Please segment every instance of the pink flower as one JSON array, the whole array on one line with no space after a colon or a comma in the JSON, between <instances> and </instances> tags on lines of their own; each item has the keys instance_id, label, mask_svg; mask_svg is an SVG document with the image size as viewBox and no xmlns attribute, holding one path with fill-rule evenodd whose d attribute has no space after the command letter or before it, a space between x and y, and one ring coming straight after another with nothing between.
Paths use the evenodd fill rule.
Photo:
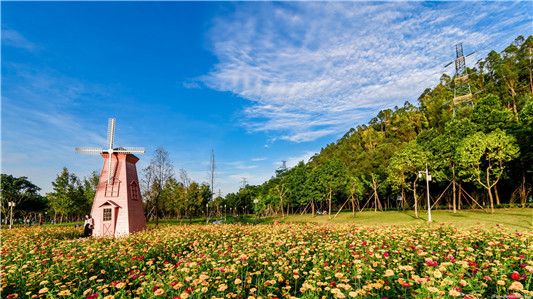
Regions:
<instances>
[{"instance_id":1,"label":"pink flower","mask_svg":"<svg viewBox=\"0 0 533 299\"><path fill-rule=\"evenodd\" d=\"M388 252L385 252L384 255L384 257L388 258L390 256Z\"/></svg>"}]
</instances>

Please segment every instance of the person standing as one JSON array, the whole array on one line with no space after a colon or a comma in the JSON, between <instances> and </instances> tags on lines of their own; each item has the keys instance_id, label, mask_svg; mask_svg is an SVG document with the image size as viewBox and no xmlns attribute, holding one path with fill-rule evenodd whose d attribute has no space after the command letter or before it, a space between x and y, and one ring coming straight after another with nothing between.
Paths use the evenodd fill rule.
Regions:
<instances>
[{"instance_id":1,"label":"person standing","mask_svg":"<svg viewBox=\"0 0 533 299\"><path fill-rule=\"evenodd\" d=\"M85 217L84 232L84 237L88 237L92 235L92 231L94 226L94 221L90 215L86 215Z\"/></svg>"}]
</instances>

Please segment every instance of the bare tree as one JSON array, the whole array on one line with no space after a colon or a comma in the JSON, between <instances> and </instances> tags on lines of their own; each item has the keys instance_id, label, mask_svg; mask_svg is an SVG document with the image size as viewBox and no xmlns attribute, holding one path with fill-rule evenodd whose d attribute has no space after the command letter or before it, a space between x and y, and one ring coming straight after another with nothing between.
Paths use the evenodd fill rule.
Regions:
<instances>
[{"instance_id":1,"label":"bare tree","mask_svg":"<svg viewBox=\"0 0 533 299\"><path fill-rule=\"evenodd\" d=\"M149 196L151 202L153 202L153 208L156 219L156 226L158 225L159 213L159 199L165 183L172 177L174 172L172 163L170 161L168 152L160 145L155 151L149 166L144 169L144 177L143 182L145 190L145 194Z\"/></svg>"},{"instance_id":2,"label":"bare tree","mask_svg":"<svg viewBox=\"0 0 533 299\"><path fill-rule=\"evenodd\" d=\"M186 189L187 188L188 188L192 182L192 181L189 177L187 172L185 169L181 168L179 171L179 175L180 181Z\"/></svg>"}]
</instances>

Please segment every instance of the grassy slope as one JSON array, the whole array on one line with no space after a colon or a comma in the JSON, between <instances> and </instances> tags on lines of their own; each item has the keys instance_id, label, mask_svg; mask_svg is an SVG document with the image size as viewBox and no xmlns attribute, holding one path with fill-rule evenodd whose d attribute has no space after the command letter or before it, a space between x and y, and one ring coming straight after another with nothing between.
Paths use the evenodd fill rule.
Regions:
<instances>
[{"instance_id":1,"label":"grassy slope","mask_svg":"<svg viewBox=\"0 0 533 299\"><path fill-rule=\"evenodd\" d=\"M450 224L460 227L483 226L489 228L498 225L509 231L526 232L533 230L533 209L529 208L514 208L512 209L497 209L494 214L486 213L480 210L462 210L455 214L451 212L441 210L432 212L433 225ZM427 211L418 211L419 218L414 218L414 211L393 211L381 212L365 211L363 212L356 212L356 216L354 219L351 212L342 212L334 219L329 220L327 215L313 217L309 214L303 216L297 215L281 218L273 219L282 222L306 222L329 223L355 223L367 225L379 224L384 225L410 225L427 223L428 217Z\"/></svg>"}]
</instances>

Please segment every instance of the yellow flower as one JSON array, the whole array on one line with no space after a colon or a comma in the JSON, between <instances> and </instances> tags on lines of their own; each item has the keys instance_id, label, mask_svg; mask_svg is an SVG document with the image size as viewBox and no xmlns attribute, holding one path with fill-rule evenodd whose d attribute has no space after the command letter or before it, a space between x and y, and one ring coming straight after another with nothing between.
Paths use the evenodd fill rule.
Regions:
<instances>
[{"instance_id":1,"label":"yellow flower","mask_svg":"<svg viewBox=\"0 0 533 299\"><path fill-rule=\"evenodd\" d=\"M95 276L93 276L88 279L91 280L91 281L96 279L99 277Z\"/></svg>"},{"instance_id":2,"label":"yellow flower","mask_svg":"<svg viewBox=\"0 0 533 299\"><path fill-rule=\"evenodd\" d=\"M125 285L125 283L121 282L119 283L115 286L115 287L119 289L123 288Z\"/></svg>"},{"instance_id":3,"label":"yellow flower","mask_svg":"<svg viewBox=\"0 0 533 299\"><path fill-rule=\"evenodd\" d=\"M105 274L106 272L106 271L102 269L100 272L101 274Z\"/></svg>"},{"instance_id":4,"label":"yellow flower","mask_svg":"<svg viewBox=\"0 0 533 299\"><path fill-rule=\"evenodd\" d=\"M234 283L237 284L241 284L242 283L242 279L241 281L238 277L237 279L235 279Z\"/></svg>"},{"instance_id":5,"label":"yellow flower","mask_svg":"<svg viewBox=\"0 0 533 299\"><path fill-rule=\"evenodd\" d=\"M353 291L351 291L350 293L349 291L349 296L352 297L356 297L357 295L357 293Z\"/></svg>"},{"instance_id":6,"label":"yellow flower","mask_svg":"<svg viewBox=\"0 0 533 299\"><path fill-rule=\"evenodd\" d=\"M47 293L49 290L49 289L45 287L45 288L40 289L38 293L41 294Z\"/></svg>"},{"instance_id":7,"label":"yellow flower","mask_svg":"<svg viewBox=\"0 0 533 299\"><path fill-rule=\"evenodd\" d=\"M505 281L501 280L499 280L498 279L497 284L502 286L505 285Z\"/></svg>"},{"instance_id":8,"label":"yellow flower","mask_svg":"<svg viewBox=\"0 0 533 299\"><path fill-rule=\"evenodd\" d=\"M103 298L104 299L114 299L114 295L109 295Z\"/></svg>"},{"instance_id":9,"label":"yellow flower","mask_svg":"<svg viewBox=\"0 0 533 299\"><path fill-rule=\"evenodd\" d=\"M449 295L452 296L460 296L461 294L457 291L453 289L452 288L449 292Z\"/></svg>"},{"instance_id":10,"label":"yellow flower","mask_svg":"<svg viewBox=\"0 0 533 299\"><path fill-rule=\"evenodd\" d=\"M439 278L443 277L442 276L442 274L438 269L433 272L434 277Z\"/></svg>"},{"instance_id":11,"label":"yellow flower","mask_svg":"<svg viewBox=\"0 0 533 299\"><path fill-rule=\"evenodd\" d=\"M60 296L70 296L71 294L70 290L63 290L57 294Z\"/></svg>"},{"instance_id":12,"label":"yellow flower","mask_svg":"<svg viewBox=\"0 0 533 299\"><path fill-rule=\"evenodd\" d=\"M515 290L520 291L518 290L523 290L524 286L523 288L522 282L521 284L519 281L514 281L509 287L508 289L511 290Z\"/></svg>"},{"instance_id":13,"label":"yellow flower","mask_svg":"<svg viewBox=\"0 0 533 299\"><path fill-rule=\"evenodd\" d=\"M42 281L38 284L41 285L46 284L49 282L46 280Z\"/></svg>"},{"instance_id":14,"label":"yellow flower","mask_svg":"<svg viewBox=\"0 0 533 299\"><path fill-rule=\"evenodd\" d=\"M394 275L394 271L390 269L387 269L385 272L384 276L389 277L387 276L392 276Z\"/></svg>"},{"instance_id":15,"label":"yellow flower","mask_svg":"<svg viewBox=\"0 0 533 299\"><path fill-rule=\"evenodd\" d=\"M83 295L85 295L93 291L92 290L91 288L88 289L83 292Z\"/></svg>"},{"instance_id":16,"label":"yellow flower","mask_svg":"<svg viewBox=\"0 0 533 299\"><path fill-rule=\"evenodd\" d=\"M163 294L164 292L165 291L161 288L158 288L155 292L154 294L157 296Z\"/></svg>"}]
</instances>

